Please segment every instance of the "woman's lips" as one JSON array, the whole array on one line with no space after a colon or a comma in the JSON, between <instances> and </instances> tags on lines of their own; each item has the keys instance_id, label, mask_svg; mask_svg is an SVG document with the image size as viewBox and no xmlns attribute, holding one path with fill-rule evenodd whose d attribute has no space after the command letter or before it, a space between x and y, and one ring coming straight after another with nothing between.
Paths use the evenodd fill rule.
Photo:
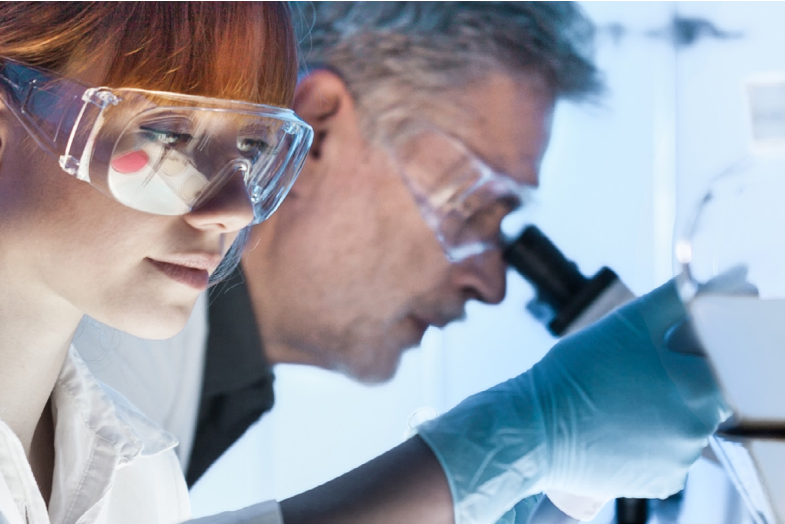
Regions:
<instances>
[{"instance_id":1,"label":"woman's lips","mask_svg":"<svg viewBox=\"0 0 785 524\"><path fill-rule=\"evenodd\" d=\"M147 260L155 267L172 279L178 282L198 290L202 291L206 289L209 283L209 274L208 270L189 267L148 258Z\"/></svg>"}]
</instances>

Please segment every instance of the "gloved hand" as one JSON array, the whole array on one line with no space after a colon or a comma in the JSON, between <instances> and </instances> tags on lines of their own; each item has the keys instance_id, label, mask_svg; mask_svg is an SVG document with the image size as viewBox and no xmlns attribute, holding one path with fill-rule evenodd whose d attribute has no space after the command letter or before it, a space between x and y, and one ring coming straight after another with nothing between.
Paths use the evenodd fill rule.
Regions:
<instances>
[{"instance_id":1,"label":"gloved hand","mask_svg":"<svg viewBox=\"0 0 785 524\"><path fill-rule=\"evenodd\" d=\"M496 521L521 498L552 489L603 500L619 497L663 498L682 488L688 468L699 456L718 424L730 414L704 357L671 352L664 347L664 336L668 329L687 316L672 281L650 293L632 302L588 328L560 341L530 371L484 392L474 395L446 414L418 427L418 433L434 452L443 467L451 487L457 524L484 524Z\"/></svg>"}]
</instances>

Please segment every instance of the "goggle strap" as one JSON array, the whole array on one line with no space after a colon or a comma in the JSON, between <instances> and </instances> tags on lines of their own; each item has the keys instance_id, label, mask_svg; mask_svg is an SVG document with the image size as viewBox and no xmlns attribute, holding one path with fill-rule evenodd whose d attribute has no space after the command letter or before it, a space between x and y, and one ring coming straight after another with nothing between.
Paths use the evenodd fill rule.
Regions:
<instances>
[{"instance_id":1,"label":"goggle strap","mask_svg":"<svg viewBox=\"0 0 785 524\"><path fill-rule=\"evenodd\" d=\"M30 74L30 70L14 63L3 61L0 67L0 83L3 87L5 103L9 109L18 119L40 146L48 153L56 157L58 153L56 146L56 136L52 136L40 126L31 115L29 108L33 105L32 100L40 78L26 79L22 77L24 73ZM65 116L60 115L60 121Z\"/></svg>"},{"instance_id":2,"label":"goggle strap","mask_svg":"<svg viewBox=\"0 0 785 524\"><path fill-rule=\"evenodd\" d=\"M76 118L69 118L73 113L71 101L77 98L72 91L66 95L59 94L58 89L47 89L47 85L54 80L42 72L7 59L0 64L0 84L4 87L6 104L38 144L48 153L58 159L60 166L70 174L75 175L80 161L69 154L74 138L74 132L82 118L87 104L81 104ZM39 105L46 114L39 114ZM65 144L63 148L64 137L68 137ZM88 101L83 94L82 99Z\"/></svg>"}]
</instances>

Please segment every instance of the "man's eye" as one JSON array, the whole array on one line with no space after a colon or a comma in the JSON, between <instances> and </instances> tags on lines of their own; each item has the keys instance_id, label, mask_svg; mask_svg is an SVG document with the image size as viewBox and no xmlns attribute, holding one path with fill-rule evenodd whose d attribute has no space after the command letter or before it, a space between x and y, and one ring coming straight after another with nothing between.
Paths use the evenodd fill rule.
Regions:
<instances>
[{"instance_id":1,"label":"man's eye","mask_svg":"<svg viewBox=\"0 0 785 524\"><path fill-rule=\"evenodd\" d=\"M149 139L159 142L171 147L187 144L193 137L191 134L155 128L147 126L140 126L140 129L146 133Z\"/></svg>"},{"instance_id":2,"label":"man's eye","mask_svg":"<svg viewBox=\"0 0 785 524\"><path fill-rule=\"evenodd\" d=\"M523 204L521 197L517 195L509 195L504 197L499 200L499 204L503 209L503 215L506 215L520 209Z\"/></svg>"},{"instance_id":3,"label":"man's eye","mask_svg":"<svg viewBox=\"0 0 785 524\"><path fill-rule=\"evenodd\" d=\"M520 207L521 203L520 199L515 196L506 196L495 201L483 207L468 217L466 221L467 225L476 231L481 232L485 236L494 235L498 234L501 222L506 216Z\"/></svg>"}]
</instances>

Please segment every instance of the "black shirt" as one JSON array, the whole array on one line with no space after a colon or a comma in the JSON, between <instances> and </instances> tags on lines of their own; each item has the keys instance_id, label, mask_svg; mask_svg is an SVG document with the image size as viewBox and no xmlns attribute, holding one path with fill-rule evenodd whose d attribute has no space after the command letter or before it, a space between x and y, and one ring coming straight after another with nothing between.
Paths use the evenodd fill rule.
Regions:
<instances>
[{"instance_id":1,"label":"black shirt","mask_svg":"<svg viewBox=\"0 0 785 524\"><path fill-rule=\"evenodd\" d=\"M260 334L243 274L239 266L231 276L209 290L208 323L208 335L200 402L197 418L197 425L186 478L188 486L192 486L202 475L248 428L273 406L274 400L273 386L274 375L264 356Z\"/></svg>"}]
</instances>

